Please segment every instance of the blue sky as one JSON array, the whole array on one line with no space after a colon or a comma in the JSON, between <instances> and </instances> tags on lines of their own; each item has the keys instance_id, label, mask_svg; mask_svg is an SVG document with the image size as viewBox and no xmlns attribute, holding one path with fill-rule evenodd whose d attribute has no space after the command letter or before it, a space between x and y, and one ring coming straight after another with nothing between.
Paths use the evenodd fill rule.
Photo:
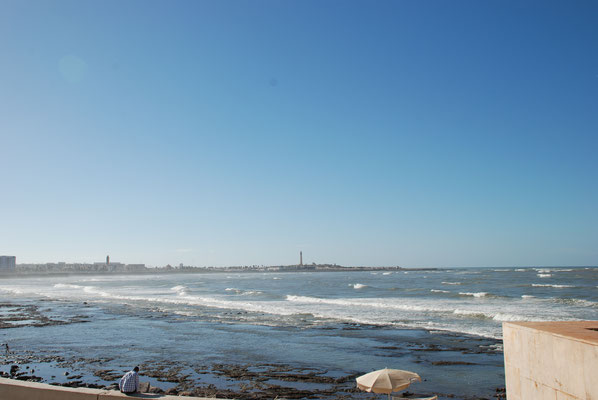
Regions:
<instances>
[{"instance_id":1,"label":"blue sky","mask_svg":"<svg viewBox=\"0 0 598 400\"><path fill-rule=\"evenodd\" d=\"M450 266L597 265L598 256L598 4L592 1L242 1L6 1L0 2L0 183L0 253L17 256L17 262L100 261L107 255L126 263L212 265L293 264L302 249L305 261L351 265Z\"/></svg>"}]
</instances>

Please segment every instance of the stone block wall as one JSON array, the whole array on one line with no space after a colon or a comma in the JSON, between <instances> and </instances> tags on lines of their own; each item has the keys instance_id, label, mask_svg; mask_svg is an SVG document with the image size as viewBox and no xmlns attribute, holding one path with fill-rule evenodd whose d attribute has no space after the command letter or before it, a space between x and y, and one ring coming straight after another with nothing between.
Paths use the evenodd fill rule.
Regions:
<instances>
[{"instance_id":1,"label":"stone block wall","mask_svg":"<svg viewBox=\"0 0 598 400\"><path fill-rule=\"evenodd\" d=\"M598 321L561 321L557 322L512 322L503 324L503 332L507 399L512 400L598 400Z\"/></svg>"}]
</instances>

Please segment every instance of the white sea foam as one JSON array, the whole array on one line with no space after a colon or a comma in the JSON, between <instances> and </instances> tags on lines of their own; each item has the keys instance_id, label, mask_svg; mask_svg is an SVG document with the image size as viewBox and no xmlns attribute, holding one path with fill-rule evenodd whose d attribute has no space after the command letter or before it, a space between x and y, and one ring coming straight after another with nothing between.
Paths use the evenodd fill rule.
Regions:
<instances>
[{"instance_id":1,"label":"white sea foam","mask_svg":"<svg viewBox=\"0 0 598 400\"><path fill-rule=\"evenodd\" d=\"M535 319L520 315L516 315L504 313L496 313L498 314L494 315L492 319L496 321L504 322L519 321L539 321L539 319Z\"/></svg>"},{"instance_id":2,"label":"white sea foam","mask_svg":"<svg viewBox=\"0 0 598 400\"><path fill-rule=\"evenodd\" d=\"M485 292L459 292L459 295L466 296L470 296L478 298L485 297L489 295L489 293Z\"/></svg>"},{"instance_id":3,"label":"white sea foam","mask_svg":"<svg viewBox=\"0 0 598 400\"><path fill-rule=\"evenodd\" d=\"M481 312L482 311L473 310L455 309L452 313L459 315L463 315L474 318L479 318L492 319L494 316L494 314Z\"/></svg>"},{"instance_id":4,"label":"white sea foam","mask_svg":"<svg viewBox=\"0 0 598 400\"><path fill-rule=\"evenodd\" d=\"M544 287L561 288L571 288L575 287L573 285L555 284L533 284L530 286L535 287Z\"/></svg>"},{"instance_id":5,"label":"white sea foam","mask_svg":"<svg viewBox=\"0 0 598 400\"><path fill-rule=\"evenodd\" d=\"M352 284L348 285L351 286L355 289L361 289L366 287L368 286L363 284L358 283L354 284L350 285Z\"/></svg>"},{"instance_id":6,"label":"white sea foam","mask_svg":"<svg viewBox=\"0 0 598 400\"><path fill-rule=\"evenodd\" d=\"M241 295L256 295L263 294L263 292L261 291L254 290L248 291L244 291L239 289L233 288L226 288L225 291L231 291Z\"/></svg>"},{"instance_id":7,"label":"white sea foam","mask_svg":"<svg viewBox=\"0 0 598 400\"><path fill-rule=\"evenodd\" d=\"M541 278L545 278L552 277L552 275L547 273L540 273L536 275Z\"/></svg>"},{"instance_id":8,"label":"white sea foam","mask_svg":"<svg viewBox=\"0 0 598 400\"><path fill-rule=\"evenodd\" d=\"M268 324L292 323L302 324L304 320L325 323L332 320L337 321L466 333L492 337L501 337L500 321L590 319L598 308L598 304L584 298L593 299L594 289L583 286L573 286L566 273L560 275L553 269L555 280L548 280L562 285L525 284L507 288L509 297L481 294L491 292L495 282L478 281L473 287L467 282L447 281L460 278L446 271L428 272L431 279L437 273L444 285L460 285L461 296L439 295L435 293L456 293L460 290L452 291L437 289L440 285L438 281L426 283L423 279L416 285L403 287L400 291L392 292L392 297L366 297L376 290L365 290L368 272L345 281L346 275L339 274L337 282L363 282L349 285L353 288L363 285L362 290L351 291L343 298L336 298L343 290L331 290L329 285L322 286L318 281L307 287L299 286L296 292L305 296L287 296L279 300L265 299L260 291L277 294L277 284L271 280L281 278L267 274L255 284L260 290L243 290L225 285L225 275L191 275L170 277L156 276L156 283L134 276L113 277L108 275L91 286L82 286L88 279L62 277L43 280L31 278L6 282L0 291L14 294L14 298L25 296L45 297L66 300L122 304L167 312L177 312L182 318L186 315L202 316L208 309L210 316L238 319L249 323ZM531 287L536 286L556 289L552 293L560 293L557 288L572 286L571 293L580 293L577 299L554 299L535 298L526 293L536 293ZM191 295L184 289L203 283L201 291ZM242 315L221 312L216 309L244 311ZM493 274L494 279L507 279L507 274ZM255 275L240 275L243 280L252 280ZM407 290L420 291L412 296ZM208 286L211 281L221 283ZM523 270L538 273L533 269Z\"/></svg>"},{"instance_id":9,"label":"white sea foam","mask_svg":"<svg viewBox=\"0 0 598 400\"><path fill-rule=\"evenodd\" d=\"M444 307L438 302L423 302L423 304L407 304L403 302L394 302L390 299L380 298L342 299L332 299L304 296L287 295L286 300L290 302L309 304L322 304L340 306L349 309L353 312L357 312L356 308L361 308L369 311L373 308L378 309L398 310L414 312L452 313L453 309L449 307Z\"/></svg>"},{"instance_id":10,"label":"white sea foam","mask_svg":"<svg viewBox=\"0 0 598 400\"><path fill-rule=\"evenodd\" d=\"M187 295L189 290L186 286L182 285L178 285L171 288L171 290L175 292L180 296Z\"/></svg>"},{"instance_id":11,"label":"white sea foam","mask_svg":"<svg viewBox=\"0 0 598 400\"><path fill-rule=\"evenodd\" d=\"M84 287L80 285L69 284L65 284L60 283L56 284L52 287L59 289L80 289Z\"/></svg>"},{"instance_id":12,"label":"white sea foam","mask_svg":"<svg viewBox=\"0 0 598 400\"><path fill-rule=\"evenodd\" d=\"M526 269L515 269L516 272L526 272Z\"/></svg>"},{"instance_id":13,"label":"white sea foam","mask_svg":"<svg viewBox=\"0 0 598 400\"><path fill-rule=\"evenodd\" d=\"M175 310L174 313L183 316L190 317L195 315L195 313L188 311L179 310Z\"/></svg>"},{"instance_id":14,"label":"white sea foam","mask_svg":"<svg viewBox=\"0 0 598 400\"><path fill-rule=\"evenodd\" d=\"M390 275L393 273L391 272L386 272L382 273L382 275Z\"/></svg>"},{"instance_id":15,"label":"white sea foam","mask_svg":"<svg viewBox=\"0 0 598 400\"><path fill-rule=\"evenodd\" d=\"M0 286L0 290L10 293L17 294L23 294L25 293L21 290L15 288L1 287Z\"/></svg>"},{"instance_id":16,"label":"white sea foam","mask_svg":"<svg viewBox=\"0 0 598 400\"><path fill-rule=\"evenodd\" d=\"M511 321L531 321L530 317L520 315L504 313L496 312L486 312L478 310L466 310L456 309L453 314L464 315L473 318L490 319L496 321L506 322Z\"/></svg>"},{"instance_id":17,"label":"white sea foam","mask_svg":"<svg viewBox=\"0 0 598 400\"><path fill-rule=\"evenodd\" d=\"M553 300L559 303L578 306L587 307L598 308L598 303L589 300L572 298L562 299L564 298L554 298Z\"/></svg>"}]
</instances>

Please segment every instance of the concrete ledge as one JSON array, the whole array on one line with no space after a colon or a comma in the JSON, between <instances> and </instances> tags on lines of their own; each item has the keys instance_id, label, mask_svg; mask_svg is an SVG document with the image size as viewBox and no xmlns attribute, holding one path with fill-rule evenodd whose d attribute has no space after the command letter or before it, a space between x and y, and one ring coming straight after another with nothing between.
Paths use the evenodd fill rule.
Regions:
<instances>
[{"instance_id":1,"label":"concrete ledge","mask_svg":"<svg viewBox=\"0 0 598 400\"><path fill-rule=\"evenodd\" d=\"M100 389L76 388L71 388L18 380L4 378L0 378L0 399L21 400L100 400L123 399L149 399L172 400L215 400L214 398L184 397L166 395L150 394L144 394L126 395L117 391L113 391Z\"/></svg>"},{"instance_id":2,"label":"concrete ledge","mask_svg":"<svg viewBox=\"0 0 598 400\"><path fill-rule=\"evenodd\" d=\"M512 400L598 400L598 382L595 375L598 370L598 321L555 321L551 322L503 322L503 334L507 398Z\"/></svg>"}]
</instances>

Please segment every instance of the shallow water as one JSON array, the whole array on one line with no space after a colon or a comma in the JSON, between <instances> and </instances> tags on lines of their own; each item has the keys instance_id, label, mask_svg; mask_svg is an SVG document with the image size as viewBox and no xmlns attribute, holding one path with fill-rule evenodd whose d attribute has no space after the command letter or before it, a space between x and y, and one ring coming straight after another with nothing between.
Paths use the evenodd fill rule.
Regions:
<instances>
[{"instance_id":1,"label":"shallow water","mask_svg":"<svg viewBox=\"0 0 598 400\"><path fill-rule=\"evenodd\" d=\"M173 361L191 369L214 364L246 364L275 363L333 371L335 375L362 373L385 367L417 371L426 381L417 384L417 390L453 394L457 396L491 396L496 387L504 386L503 362L500 344L502 321L584 319L595 319L598 308L598 269L571 268L511 269L461 269L426 271L363 272L240 273L144 275L80 275L53 277L3 278L0 283L3 301L21 305L36 305L40 313L50 319L64 321L63 325L29 326L21 321L14 321L17 327L1 330L2 340L9 343L14 351L34 351L39 354L59 355L70 360L108 358L97 365L82 365L76 368L88 375L101 368L125 369L137 364ZM197 376L198 384L237 385L212 374L202 374Z\"/></svg>"}]
</instances>

